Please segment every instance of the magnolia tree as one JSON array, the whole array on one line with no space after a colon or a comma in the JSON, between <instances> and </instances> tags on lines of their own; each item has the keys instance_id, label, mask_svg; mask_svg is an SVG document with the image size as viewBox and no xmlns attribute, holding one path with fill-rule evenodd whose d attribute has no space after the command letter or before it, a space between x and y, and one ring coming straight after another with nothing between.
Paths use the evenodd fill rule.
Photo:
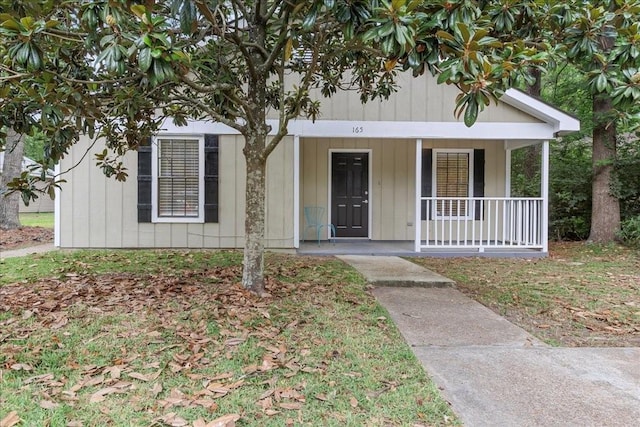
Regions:
<instances>
[{"instance_id":1,"label":"magnolia tree","mask_svg":"<svg viewBox=\"0 0 640 427\"><path fill-rule=\"evenodd\" d=\"M535 46L494 37L490 15L501 8L500 2L488 2L481 9L473 2L458 2L350 0L261 0L79 1L52 2L44 0L30 2L31 7L13 7L13 2L3 1L0 33L6 52L2 73L10 90L31 95L13 100L8 94L2 94L2 109L37 99L43 112L52 110L59 126L50 126L43 121L52 114L27 115L34 126L53 136L46 155L59 160L82 132L105 138L107 150L98 156L98 163L105 173L125 180L126 172L118 158L129 150L135 150L143 138L154 134L167 117L184 126L187 119L210 120L228 125L243 135L246 166L246 206L243 286L257 293L263 293L263 270L266 160L287 133L288 122L296 117L317 118L320 102L309 95L311 89L319 89L325 97L345 88L359 91L362 102L392 93L395 73L410 68L416 77L426 72L439 73L438 82L458 85L461 91L457 101L457 113L471 126L479 112L517 79L520 71L541 60ZM272 129L266 121L270 111L278 117L278 126ZM15 186L30 194L28 182L17 180Z\"/></svg>"}]
</instances>

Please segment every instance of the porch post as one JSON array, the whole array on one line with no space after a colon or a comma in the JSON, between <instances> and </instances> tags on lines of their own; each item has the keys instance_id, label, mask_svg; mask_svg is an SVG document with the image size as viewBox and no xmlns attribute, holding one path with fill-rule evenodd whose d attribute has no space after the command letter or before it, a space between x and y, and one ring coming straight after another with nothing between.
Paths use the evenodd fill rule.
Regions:
<instances>
[{"instance_id":1,"label":"porch post","mask_svg":"<svg viewBox=\"0 0 640 427\"><path fill-rule=\"evenodd\" d=\"M415 253L421 251L420 245L421 235L421 197L422 179L421 181L422 173L422 139L417 139L416 141L415 180L415 204L414 227L415 231L414 248Z\"/></svg>"},{"instance_id":2,"label":"porch post","mask_svg":"<svg viewBox=\"0 0 640 427\"><path fill-rule=\"evenodd\" d=\"M293 234L294 243L293 241L294 248L298 249L300 245L300 226L299 222L300 218L300 142L299 135L294 135L293 146L293 160L294 164L293 175Z\"/></svg>"},{"instance_id":3,"label":"porch post","mask_svg":"<svg viewBox=\"0 0 640 427\"><path fill-rule=\"evenodd\" d=\"M548 253L548 231L549 217L548 219L549 211L549 141L545 140L543 143L541 153L542 158L541 161L541 186L542 208L542 218L541 225L542 229L541 232L543 252Z\"/></svg>"},{"instance_id":4,"label":"porch post","mask_svg":"<svg viewBox=\"0 0 640 427\"><path fill-rule=\"evenodd\" d=\"M505 162L505 197L511 197L511 178L512 156L512 149L509 148L505 148L506 155Z\"/></svg>"},{"instance_id":5,"label":"porch post","mask_svg":"<svg viewBox=\"0 0 640 427\"><path fill-rule=\"evenodd\" d=\"M55 194L54 205L54 246L60 249L61 243L61 190L59 186L54 187ZM60 165L60 161L54 165L54 171L56 178L60 176L61 170Z\"/></svg>"}]
</instances>

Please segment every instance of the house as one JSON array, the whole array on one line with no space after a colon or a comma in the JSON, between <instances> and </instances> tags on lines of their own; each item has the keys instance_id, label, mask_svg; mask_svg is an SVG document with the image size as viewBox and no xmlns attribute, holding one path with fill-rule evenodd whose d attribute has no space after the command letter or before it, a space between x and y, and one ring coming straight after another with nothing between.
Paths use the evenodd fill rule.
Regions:
<instances>
[{"instance_id":1,"label":"house","mask_svg":"<svg viewBox=\"0 0 640 427\"><path fill-rule=\"evenodd\" d=\"M30 201L29 206L25 205L21 198L19 209L19 213L35 213L54 212L54 200L50 198L48 194L42 192L36 200ZM22 166L23 171L29 170L31 174L40 174L40 169L37 162L27 157L23 157ZM0 152L0 175L2 175L4 160L4 152ZM35 187L39 190L43 190L46 184L42 183L37 183ZM46 174L47 178L52 178L54 172L51 170L47 170Z\"/></svg>"},{"instance_id":2,"label":"house","mask_svg":"<svg viewBox=\"0 0 640 427\"><path fill-rule=\"evenodd\" d=\"M334 224L338 238L334 248L363 246L378 242L397 244L414 253L444 253L448 251L512 253L520 251L545 255L547 246L549 139L579 129L579 120L517 90L508 90L497 105L493 104L480 114L477 123L469 128L453 116L457 87L436 84L435 77L400 75L400 90L387 100L378 100L362 105L356 92L340 92L332 98L322 100L322 113L318 121L298 120L289 123L289 134L267 160L266 248L295 250L317 247L317 243L300 243L315 239L315 232L306 228L304 213L306 207L324 207L322 222ZM79 163L66 177L67 181L57 199L56 246L67 248L241 248L244 242L244 206L245 169L242 151L244 140L235 130L218 123L195 121L182 128L167 122L163 131L137 153L128 153L124 161L130 175L125 184L104 178L101 171L90 162ZM510 195L511 151L534 144L542 145L542 183L539 197L517 198ZM83 138L59 166L63 171L75 164L92 145L88 138ZM320 239L328 239L330 227L324 227Z\"/></svg>"}]
</instances>

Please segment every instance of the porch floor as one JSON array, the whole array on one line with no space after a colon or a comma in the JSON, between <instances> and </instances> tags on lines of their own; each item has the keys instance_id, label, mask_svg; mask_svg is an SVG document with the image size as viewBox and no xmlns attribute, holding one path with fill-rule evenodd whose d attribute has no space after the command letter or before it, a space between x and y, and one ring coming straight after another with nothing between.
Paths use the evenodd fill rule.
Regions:
<instances>
[{"instance_id":1,"label":"porch floor","mask_svg":"<svg viewBox=\"0 0 640 427\"><path fill-rule=\"evenodd\" d=\"M325 256L342 255L370 255L412 257L485 257L508 258L536 258L547 257L546 253L535 249L515 248L485 248L484 252L480 252L476 249L464 248L444 248L424 249L420 252L414 252L414 241L375 241L364 239L338 239L333 243L326 241L321 241L320 245L315 241L300 242L300 247L296 253L303 255Z\"/></svg>"}]
</instances>

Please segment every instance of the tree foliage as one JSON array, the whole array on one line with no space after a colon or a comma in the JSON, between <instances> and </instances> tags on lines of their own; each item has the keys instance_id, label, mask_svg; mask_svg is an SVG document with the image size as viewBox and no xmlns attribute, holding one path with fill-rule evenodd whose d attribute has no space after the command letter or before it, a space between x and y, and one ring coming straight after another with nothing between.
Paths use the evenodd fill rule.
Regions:
<instances>
[{"instance_id":1,"label":"tree foliage","mask_svg":"<svg viewBox=\"0 0 640 427\"><path fill-rule=\"evenodd\" d=\"M244 285L259 293L263 288L264 184L266 159L286 134L288 121L298 117L318 118L319 100L310 97L310 89L319 89L325 97L343 89L356 89L363 101L388 96L394 89L394 75L400 70L410 70L417 76L427 72L439 74L438 81L460 87L456 112L470 126L480 111L500 94L526 76L526 68L544 63L546 44L541 38L530 44L523 29L539 8L536 2L519 3L509 8L497 1L383 0L225 0L193 0L145 1L115 0L58 2L42 0L20 2L1 0L0 27L3 85L0 94L3 125L28 134L40 129L47 137L44 160L59 160L77 139L79 132L104 138L107 150L97 160L105 174L123 180L128 175L119 159L129 150L136 150L142 138L155 134L167 117L184 126L189 119L217 121L235 129L245 137L244 151L247 170ZM277 118L278 126L270 126L266 120L271 111ZM28 192L31 182L16 182L15 187Z\"/></svg>"}]
</instances>

